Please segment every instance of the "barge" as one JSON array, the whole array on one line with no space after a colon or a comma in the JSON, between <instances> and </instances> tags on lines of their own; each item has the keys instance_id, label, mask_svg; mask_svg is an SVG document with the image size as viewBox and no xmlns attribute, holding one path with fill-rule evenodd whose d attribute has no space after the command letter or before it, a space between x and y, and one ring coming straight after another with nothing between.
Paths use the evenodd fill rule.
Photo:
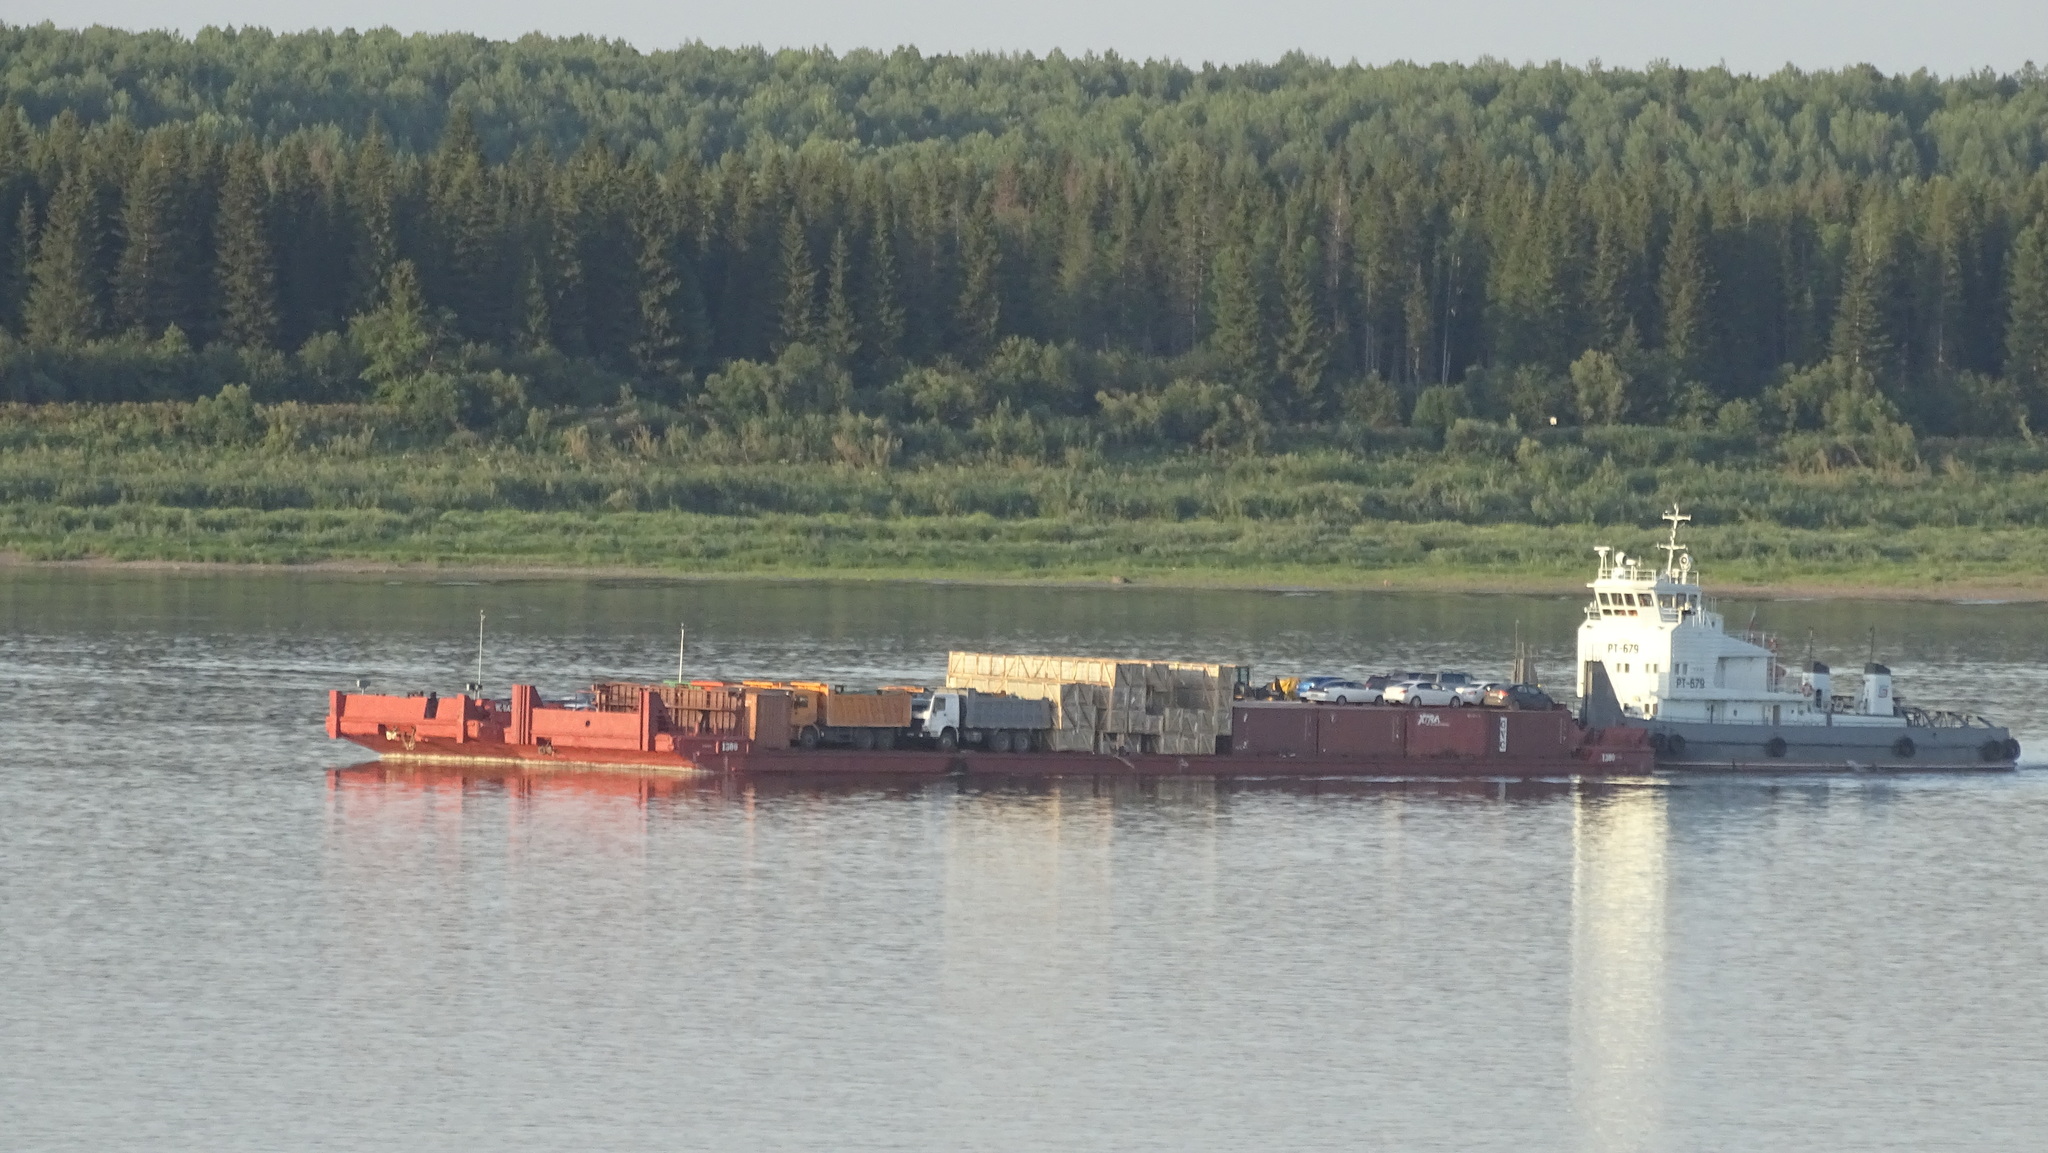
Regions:
<instances>
[{"instance_id":1,"label":"barge","mask_svg":"<svg viewBox=\"0 0 2048 1153\"><path fill-rule=\"evenodd\" d=\"M1330 777L1501 777L1635 776L1651 771L1655 759L1646 732L1626 726L1591 730L1566 710L1427 709L1244 701L1229 706L1230 732L1205 753L1148 751L1144 742L1089 750L1010 746L1008 752L966 747L792 747L787 690L666 685L638 685L629 704L614 685L569 701L544 701L532 685L515 685L508 700L428 694L399 696L331 691L326 725L329 737L356 743L389 761L537 769L599 766L633 771L728 775L894 777L987 776L1048 778L1074 776L1319 778ZM708 697L726 708L696 709Z\"/></svg>"}]
</instances>

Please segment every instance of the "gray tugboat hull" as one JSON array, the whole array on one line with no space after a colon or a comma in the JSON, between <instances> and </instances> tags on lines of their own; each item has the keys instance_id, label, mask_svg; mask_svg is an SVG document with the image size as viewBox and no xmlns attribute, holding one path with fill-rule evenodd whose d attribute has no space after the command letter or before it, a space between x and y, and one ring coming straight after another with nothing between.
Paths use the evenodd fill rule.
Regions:
<instances>
[{"instance_id":1,"label":"gray tugboat hull","mask_svg":"<svg viewBox=\"0 0 2048 1153\"><path fill-rule=\"evenodd\" d=\"M1781 772L1903 771L1999 771L2015 769L2019 750L2006 728L1995 726L1930 727L1924 726L1783 726L1626 720L1623 725L1650 730L1660 771L1758 771Z\"/></svg>"}]
</instances>

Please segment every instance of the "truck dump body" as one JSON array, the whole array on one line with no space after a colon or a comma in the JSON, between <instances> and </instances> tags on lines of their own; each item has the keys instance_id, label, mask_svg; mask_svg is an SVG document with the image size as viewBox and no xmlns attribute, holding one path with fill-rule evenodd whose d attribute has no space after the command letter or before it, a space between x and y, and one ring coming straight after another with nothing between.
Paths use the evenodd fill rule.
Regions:
<instances>
[{"instance_id":1,"label":"truck dump body","mask_svg":"<svg viewBox=\"0 0 2048 1153\"><path fill-rule=\"evenodd\" d=\"M1335 776L1464 776L1634 775L1651 770L1654 756L1641 729L1587 730L1566 713L1293 704L1240 704L1231 709L1229 751L1202 754L1151 752L796 749L788 747L791 691L748 688L715 699L734 708L694 709L706 699L660 691L671 686L638 686L631 696L619 689L593 697L609 703L589 706L543 702L531 686L521 686L505 701L331 692L327 732L393 759L485 764L601 765L731 774L870 774L936 777L957 774L1038 777L1077 775L1314 777Z\"/></svg>"}]
</instances>

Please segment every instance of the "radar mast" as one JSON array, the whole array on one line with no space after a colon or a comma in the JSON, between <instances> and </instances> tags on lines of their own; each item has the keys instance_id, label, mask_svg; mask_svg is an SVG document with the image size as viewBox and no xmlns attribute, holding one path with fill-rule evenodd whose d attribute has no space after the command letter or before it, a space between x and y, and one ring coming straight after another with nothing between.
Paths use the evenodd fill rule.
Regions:
<instances>
[{"instance_id":1,"label":"radar mast","mask_svg":"<svg viewBox=\"0 0 2048 1153\"><path fill-rule=\"evenodd\" d=\"M1668 542L1657 546L1667 552L1666 574L1674 576L1680 571L1677 563L1679 555L1686 552L1687 547L1679 543L1678 536L1680 525L1692 519L1690 515L1681 513L1675 502L1670 510L1663 514L1661 519L1670 522L1671 528Z\"/></svg>"}]
</instances>

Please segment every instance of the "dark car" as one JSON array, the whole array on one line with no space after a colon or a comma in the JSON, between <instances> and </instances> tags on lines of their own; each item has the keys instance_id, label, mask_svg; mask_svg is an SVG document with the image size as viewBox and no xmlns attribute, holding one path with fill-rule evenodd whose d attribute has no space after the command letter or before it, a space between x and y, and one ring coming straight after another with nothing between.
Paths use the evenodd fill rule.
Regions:
<instances>
[{"instance_id":1,"label":"dark car","mask_svg":"<svg viewBox=\"0 0 2048 1153\"><path fill-rule=\"evenodd\" d=\"M1512 685L1495 686L1487 690L1483 698L1483 706L1528 711L1546 711L1555 707L1555 702L1541 689L1534 685L1516 684Z\"/></svg>"}]
</instances>

